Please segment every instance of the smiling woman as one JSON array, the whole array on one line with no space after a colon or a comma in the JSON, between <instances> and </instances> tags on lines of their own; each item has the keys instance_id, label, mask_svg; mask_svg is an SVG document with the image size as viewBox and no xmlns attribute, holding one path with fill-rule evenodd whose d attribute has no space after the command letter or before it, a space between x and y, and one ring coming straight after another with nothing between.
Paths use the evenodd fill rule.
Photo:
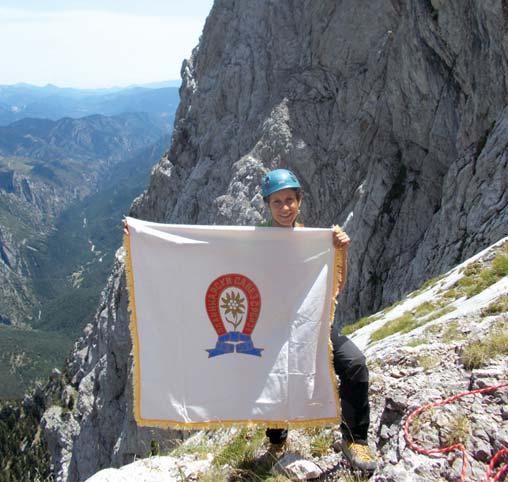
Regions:
<instances>
[{"instance_id":1,"label":"smiling woman","mask_svg":"<svg viewBox=\"0 0 508 482\"><path fill-rule=\"evenodd\" d=\"M281 227L291 227L293 226L298 215L301 202L301 193L293 189L285 189L272 194L269 199L268 203L272 216L274 226Z\"/></svg>"},{"instance_id":2,"label":"smiling woman","mask_svg":"<svg viewBox=\"0 0 508 482\"><path fill-rule=\"evenodd\" d=\"M3 68L0 74L0 85L23 82L41 85L49 83L65 86L94 88L98 87L131 85L178 78L182 61L187 58L198 41L206 17L212 5L212 0L179 3L156 1L144 2L142 8L132 2L86 2L86 10L72 9L72 3L54 2L41 7L39 2L24 2L22 10L12 2L4 2L0 11L0 44L11 46L2 55Z\"/></svg>"},{"instance_id":3,"label":"smiling woman","mask_svg":"<svg viewBox=\"0 0 508 482\"><path fill-rule=\"evenodd\" d=\"M339 378L341 387L340 392L342 415L341 429L342 435L342 447L344 454L354 468L369 473L374 471L377 464L374 454L369 447L367 440L370 417L370 409L368 395L368 381L369 375L365 357L352 341L345 336L339 334L336 326L331 330L331 340L333 347L333 360L335 372ZM268 207L272 220L266 225L279 228L297 228L303 226L296 222L302 200L302 192L301 185L293 172L286 169L275 169L266 174L262 182L262 196ZM288 435L288 430L279 427L266 429L266 434L270 441L272 453L280 452L284 448ZM343 262L345 266L350 239L340 228L334 227L332 234L332 241L336 251L344 254Z\"/></svg>"}]
</instances>

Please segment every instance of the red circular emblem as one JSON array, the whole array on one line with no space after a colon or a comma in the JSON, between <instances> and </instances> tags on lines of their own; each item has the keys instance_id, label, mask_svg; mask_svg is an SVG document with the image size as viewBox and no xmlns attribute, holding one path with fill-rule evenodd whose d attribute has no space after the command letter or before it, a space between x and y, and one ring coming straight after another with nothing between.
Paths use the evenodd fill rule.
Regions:
<instances>
[{"instance_id":1,"label":"red circular emblem","mask_svg":"<svg viewBox=\"0 0 508 482\"><path fill-rule=\"evenodd\" d=\"M259 290L253 281L243 275L235 273L229 273L216 278L208 287L205 298L206 309L209 318L218 336L222 336L230 331L237 331L243 324L243 329L240 333L250 336L255 328L260 313L261 305L261 298ZM231 330L226 329L226 323Z\"/></svg>"}]
</instances>

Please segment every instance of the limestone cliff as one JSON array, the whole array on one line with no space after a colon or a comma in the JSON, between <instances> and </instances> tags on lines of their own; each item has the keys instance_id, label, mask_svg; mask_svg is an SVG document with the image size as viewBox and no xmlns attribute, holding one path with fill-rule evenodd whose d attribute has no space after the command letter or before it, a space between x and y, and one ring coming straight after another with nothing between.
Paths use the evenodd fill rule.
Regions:
<instances>
[{"instance_id":1,"label":"limestone cliff","mask_svg":"<svg viewBox=\"0 0 508 482\"><path fill-rule=\"evenodd\" d=\"M321 0L260 0L252 1L216 0L205 26L200 43L182 67L181 101L175 122L171 149L154 169L148 191L134 202L131 215L148 220L178 223L252 224L262 219L263 205L258 186L264 171L280 165L294 170L305 187L303 218L306 225L342 224L352 238L349 279L337 311L339 322L349 322L395 300L430 277L445 270L508 234L507 161L508 126L507 89L508 67L507 6L505 1L441 0ZM120 256L96 319L85 338L81 340L68 367L68 379L78 391L76 407L64 429L55 413L46 416L46 427L54 438L55 463L62 479L81 480L103 466L123 464L130 456L146 453L149 438L170 436L134 429L131 414L130 360L125 288Z\"/></svg>"}]
</instances>

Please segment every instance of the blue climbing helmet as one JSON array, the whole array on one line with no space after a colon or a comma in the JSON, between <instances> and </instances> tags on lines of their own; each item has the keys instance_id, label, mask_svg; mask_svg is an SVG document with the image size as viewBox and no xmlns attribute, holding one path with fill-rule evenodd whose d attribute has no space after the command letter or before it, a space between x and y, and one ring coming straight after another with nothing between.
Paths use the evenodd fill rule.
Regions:
<instances>
[{"instance_id":1,"label":"blue climbing helmet","mask_svg":"<svg viewBox=\"0 0 508 482\"><path fill-rule=\"evenodd\" d=\"M277 169L267 173L263 179L262 184L262 195L265 199L275 192L288 188L297 189L301 189L301 185L295 175L290 171L286 169Z\"/></svg>"}]
</instances>

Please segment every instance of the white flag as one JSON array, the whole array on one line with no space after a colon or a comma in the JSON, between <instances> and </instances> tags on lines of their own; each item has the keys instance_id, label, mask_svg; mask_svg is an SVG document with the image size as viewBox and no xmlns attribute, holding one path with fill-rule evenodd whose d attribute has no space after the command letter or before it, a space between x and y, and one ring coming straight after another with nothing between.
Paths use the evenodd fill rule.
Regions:
<instances>
[{"instance_id":1,"label":"white flag","mask_svg":"<svg viewBox=\"0 0 508 482\"><path fill-rule=\"evenodd\" d=\"M333 248L331 229L166 225L127 218L129 235L125 236L134 362L134 416L139 425L187 428L258 424L270 427L286 427L337 423L339 419L339 404L329 336L335 297L344 274L345 264L343 253Z\"/></svg>"}]
</instances>

